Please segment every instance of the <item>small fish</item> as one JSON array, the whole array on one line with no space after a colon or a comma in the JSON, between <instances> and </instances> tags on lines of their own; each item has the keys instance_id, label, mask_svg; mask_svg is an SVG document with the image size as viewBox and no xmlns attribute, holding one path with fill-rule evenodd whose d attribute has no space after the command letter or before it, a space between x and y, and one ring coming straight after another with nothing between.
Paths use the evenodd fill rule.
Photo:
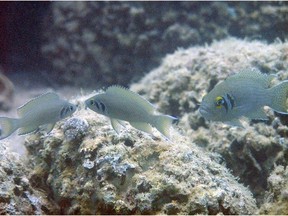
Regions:
<instances>
[{"instance_id":1,"label":"small fish","mask_svg":"<svg viewBox=\"0 0 288 216\"><path fill-rule=\"evenodd\" d=\"M267 75L262 73L256 69L248 69L229 77L215 86L207 95L203 97L199 110L202 116L208 120L221 121L234 126L243 127L239 120L240 117L247 117L250 119L269 120L268 119L263 109L264 106L268 106L277 112L287 114L286 100L288 96L288 80L282 82L275 86L271 87L271 80L277 75Z\"/></svg>"},{"instance_id":2,"label":"small fish","mask_svg":"<svg viewBox=\"0 0 288 216\"><path fill-rule=\"evenodd\" d=\"M40 127L44 129L49 133L53 128L56 122L69 116L76 111L76 106L64 100L60 99L57 93L49 92L31 100L22 106L17 109L17 111L19 118L17 119L5 117L0 117L0 139L4 139L10 135L18 129L20 129L18 134L23 135L32 132L36 130Z\"/></svg>"},{"instance_id":3,"label":"small fish","mask_svg":"<svg viewBox=\"0 0 288 216\"><path fill-rule=\"evenodd\" d=\"M106 116L110 118L113 129L118 133L120 132L121 125L124 126L123 122L120 120L127 121L135 128L148 133L152 133L152 126L162 133L163 135L169 139L169 130L172 123L176 118L166 115L155 115L154 113L156 109L153 105L136 93L122 87L116 86L112 86L107 89L105 93L98 94L90 98L85 101L86 107L98 113Z\"/></svg>"}]
</instances>

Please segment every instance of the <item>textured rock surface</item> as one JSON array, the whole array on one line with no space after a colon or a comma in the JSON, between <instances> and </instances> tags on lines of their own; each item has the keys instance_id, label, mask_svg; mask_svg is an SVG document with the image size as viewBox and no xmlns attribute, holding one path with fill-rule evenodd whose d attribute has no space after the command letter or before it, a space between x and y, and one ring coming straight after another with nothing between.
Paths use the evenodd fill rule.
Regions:
<instances>
[{"instance_id":1,"label":"textured rock surface","mask_svg":"<svg viewBox=\"0 0 288 216\"><path fill-rule=\"evenodd\" d=\"M273 113L271 109L266 109L270 121L264 122L258 121L246 122L245 129L235 129L218 122L209 122L204 120L198 111L198 104L201 102L203 95L210 91L218 82L224 79L228 76L248 67L254 67L258 68L265 73L277 73L278 79L273 80L274 84L282 80L288 79L288 43L283 43L277 42L269 45L258 41L246 41L234 39L227 39L205 47L196 47L184 50L180 50L166 57L161 66L152 71L137 84L131 86L132 90L136 91L143 95L153 103L156 103L161 112L167 113L180 117L180 121L179 125L190 140L197 144L210 150L221 154L227 163L228 168L232 170L234 175L238 176L242 182L251 189L261 204L264 191L267 189L267 179L275 163L278 164L286 165L288 156L287 128L287 116Z\"/></svg>"},{"instance_id":2,"label":"textured rock surface","mask_svg":"<svg viewBox=\"0 0 288 216\"><path fill-rule=\"evenodd\" d=\"M14 97L14 86L12 82L3 74L1 70L0 71L0 109L6 111L10 109L12 105Z\"/></svg>"},{"instance_id":3,"label":"textured rock surface","mask_svg":"<svg viewBox=\"0 0 288 216\"><path fill-rule=\"evenodd\" d=\"M6 143L3 141L1 141L0 150L0 214L18 215L33 214L31 215L42 214L60 214L57 204L49 200L46 193L43 192L32 187L32 185L28 179L30 169L26 167L29 166L21 159L19 154L13 153L6 147Z\"/></svg>"},{"instance_id":4,"label":"textured rock surface","mask_svg":"<svg viewBox=\"0 0 288 216\"><path fill-rule=\"evenodd\" d=\"M286 168L280 165L281 166L277 166L271 174L268 179L268 184L269 190L267 193L265 197L266 197L265 203L261 208L259 212L259 214L280 215L287 215L288 211L288 169L287 165Z\"/></svg>"},{"instance_id":5,"label":"textured rock surface","mask_svg":"<svg viewBox=\"0 0 288 216\"><path fill-rule=\"evenodd\" d=\"M42 48L42 53L52 64L57 78L57 82L62 81L80 85L89 85L116 84L128 85L132 81L138 78L159 64L163 56L170 52L174 52L179 47L187 47L211 42L229 36L258 38L270 41L280 38L282 40L287 37L288 32L286 27L288 7L286 2L278 3L260 2L53 2L45 24L45 42Z\"/></svg>"},{"instance_id":6,"label":"textured rock surface","mask_svg":"<svg viewBox=\"0 0 288 216\"><path fill-rule=\"evenodd\" d=\"M216 154L211 154L200 148L182 136L174 128L172 131L173 143L164 140L155 129L153 136L138 131L127 125L119 135L114 132L108 119L91 111L82 109L74 114L74 118L58 123L49 136L44 136L38 133L26 139L26 145L30 154L31 163L35 165L30 181L36 181L42 183L39 187L45 189L49 188L49 193L61 208L61 213L68 214L194 214L215 214L219 213L230 214L253 214L256 210L256 203L249 190L237 182L224 166L220 165Z\"/></svg>"}]
</instances>

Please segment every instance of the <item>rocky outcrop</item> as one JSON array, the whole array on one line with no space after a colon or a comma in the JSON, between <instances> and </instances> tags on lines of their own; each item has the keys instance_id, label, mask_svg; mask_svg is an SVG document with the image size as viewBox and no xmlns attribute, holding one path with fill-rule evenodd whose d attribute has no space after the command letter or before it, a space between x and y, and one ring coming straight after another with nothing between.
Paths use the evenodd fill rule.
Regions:
<instances>
[{"instance_id":1,"label":"rocky outcrop","mask_svg":"<svg viewBox=\"0 0 288 216\"><path fill-rule=\"evenodd\" d=\"M27 214L31 215L48 214L59 214L60 212L58 207L56 203L51 200L43 190L38 190L33 187L34 185L29 180L29 172L31 171L28 166L27 161L22 160L20 155L16 153L12 153L7 147L7 143L5 141L1 141L0 150L0 189L1 187L0 196L0 214L17 215L23 215Z\"/></svg>"},{"instance_id":2,"label":"rocky outcrop","mask_svg":"<svg viewBox=\"0 0 288 216\"><path fill-rule=\"evenodd\" d=\"M230 38L230 39L214 42L211 46L201 47L194 47L184 50L179 50L173 54L167 55L160 66L149 73L138 83L132 85L131 89L143 95L158 107L161 112L167 113L180 117L179 126L188 138L199 146L203 147L210 151L220 153L225 160L228 168L231 169L234 175L239 177L241 182L250 188L260 203L262 203L263 194L267 189L267 180L275 163L281 165L287 165L287 116L275 113L267 107L265 108L269 121L246 121L245 125L245 129L233 128L219 122L209 122L202 118L197 109L204 95L208 93L216 84L229 76L249 67L255 67L264 73L277 75L272 84L274 85L282 80L288 79L287 69L288 67L288 43L276 42L272 44L268 44L257 41L248 41Z\"/></svg>"},{"instance_id":3,"label":"rocky outcrop","mask_svg":"<svg viewBox=\"0 0 288 216\"><path fill-rule=\"evenodd\" d=\"M44 25L44 42L42 46L43 55L53 67L50 78L53 74L57 83L68 83L80 86L97 86L116 84L126 85L140 78L146 73L161 63L161 59L168 53L172 53L180 47L187 48L191 46L208 44L215 40L219 40L229 36L254 38L258 38L262 40L273 41L277 38L283 41L287 36L286 24L288 7L286 3L269 2L160 2L87 2L53 2Z\"/></svg>"},{"instance_id":4,"label":"rocky outcrop","mask_svg":"<svg viewBox=\"0 0 288 216\"><path fill-rule=\"evenodd\" d=\"M35 166L30 181L43 182L38 187L47 189L47 191L59 205L62 213L67 214L197 214L253 214L256 210L256 202L247 188L240 184L236 180L223 165L219 164L218 156L201 149L184 137L175 129L171 130L173 141L168 142L156 129L152 135L141 132L127 125L118 136L113 130L108 119L91 111L81 109L73 118L58 124L49 136L45 136L38 133L26 140L26 145L30 154L31 161Z\"/></svg>"}]
</instances>

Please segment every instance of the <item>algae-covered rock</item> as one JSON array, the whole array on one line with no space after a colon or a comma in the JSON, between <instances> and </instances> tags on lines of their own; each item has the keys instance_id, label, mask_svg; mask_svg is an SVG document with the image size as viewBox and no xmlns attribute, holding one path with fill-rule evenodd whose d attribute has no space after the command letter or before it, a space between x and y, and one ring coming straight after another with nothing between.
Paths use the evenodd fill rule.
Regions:
<instances>
[{"instance_id":1,"label":"algae-covered rock","mask_svg":"<svg viewBox=\"0 0 288 216\"><path fill-rule=\"evenodd\" d=\"M143 1L137 2L110 2L81 1L77 2L51 2L51 9L44 24L43 33L45 39L42 48L43 56L52 64L54 73L57 82L66 82L79 85L107 85L116 84L128 85L131 81L140 79L143 74L160 64L162 58L168 53L174 52L179 47L188 47L207 43L224 38L230 35L243 38L247 37L258 38L261 34L261 39L271 41L277 38L284 40L288 34L287 27L287 14L288 8L286 2L193 2L188 1L182 2L147 2Z\"/></svg>"},{"instance_id":2,"label":"algae-covered rock","mask_svg":"<svg viewBox=\"0 0 288 216\"><path fill-rule=\"evenodd\" d=\"M118 136L113 130L108 119L91 111L82 109L75 113L73 118L57 124L50 135L46 136L39 133L29 137L26 141L31 161L34 165L34 169L30 181L43 182L37 186L48 191L51 197L59 204L62 213L67 214L197 214L215 214L219 213L228 214L253 214L256 210L256 202L247 188L240 184L236 180L223 165L218 163L219 157L200 148L183 136L175 129L171 130L172 141L165 140L157 130L152 131L154 135L143 133L127 125Z\"/></svg>"},{"instance_id":3,"label":"algae-covered rock","mask_svg":"<svg viewBox=\"0 0 288 216\"><path fill-rule=\"evenodd\" d=\"M265 201L263 205L261 207L259 211L259 214L280 215L287 215L288 213L288 168L287 166L285 167L280 165L276 167L275 168L271 174L268 179L268 186L269 190L266 194L265 197Z\"/></svg>"},{"instance_id":4,"label":"algae-covered rock","mask_svg":"<svg viewBox=\"0 0 288 216\"><path fill-rule=\"evenodd\" d=\"M201 102L203 95L207 94L217 83L223 80L227 77L249 67L255 67L264 73L271 74L276 74L277 78L273 81L273 85L288 78L287 67L288 69L288 43L277 42L270 44L258 41L249 41L230 38L226 40L215 42L210 46L200 47L194 47L187 49L181 49L170 55L167 55L160 66L149 73L138 83L132 85L131 89L143 95L153 103L157 104L158 108L162 112L171 114L180 118L179 125L186 136L193 142L200 146L221 154L225 160L228 168L231 169L234 175L240 177L241 182L244 182L246 186L250 187L260 204L264 193L267 188L267 179L275 163L284 165L287 164L288 147L287 136L287 119L286 115L276 114L269 108L265 108L269 121L247 121L244 125L245 129L232 128L219 122L210 122L205 120L198 111L199 103Z\"/></svg>"},{"instance_id":5,"label":"algae-covered rock","mask_svg":"<svg viewBox=\"0 0 288 216\"><path fill-rule=\"evenodd\" d=\"M34 185L29 182L29 170L27 163L21 159L20 155L16 153L11 152L6 146L7 142L1 141L0 150L0 214L18 215L33 214L31 215L42 214L60 214L57 204L50 200L47 196L47 194L40 190L38 190L32 187Z\"/></svg>"}]
</instances>

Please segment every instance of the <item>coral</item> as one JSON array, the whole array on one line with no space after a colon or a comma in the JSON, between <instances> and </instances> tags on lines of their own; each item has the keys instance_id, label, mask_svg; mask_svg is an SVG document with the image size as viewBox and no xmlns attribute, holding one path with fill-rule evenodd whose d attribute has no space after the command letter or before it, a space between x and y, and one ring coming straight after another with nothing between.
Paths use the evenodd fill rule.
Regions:
<instances>
[{"instance_id":1,"label":"coral","mask_svg":"<svg viewBox=\"0 0 288 216\"><path fill-rule=\"evenodd\" d=\"M195 45L200 45L224 38L230 35L238 37L257 37L261 35L263 40L273 41L277 38L284 40L287 36L287 28L285 28L287 21L287 2L281 4L268 2L189 2L53 2L45 24L44 36L45 41L42 47L43 56L52 64L57 82L61 81L79 85L105 85L118 84L127 85L132 81L138 80L141 76L159 64L163 56L174 51L181 46L185 48Z\"/></svg>"},{"instance_id":2,"label":"coral","mask_svg":"<svg viewBox=\"0 0 288 216\"><path fill-rule=\"evenodd\" d=\"M267 189L267 179L275 163L285 165L287 164L288 147L287 138L287 116L274 113L271 109L265 108L269 120L264 122L260 121L246 121L245 125L245 129L238 129L232 128L219 122L209 122L202 118L197 109L202 99L203 95L207 94L217 83L223 80L230 75L238 72L248 67L255 67L260 69L264 73L277 74L278 79L273 80L273 86L280 81L288 78L287 70L288 66L288 43L275 42L271 44L267 44L263 42L242 40L230 38L218 42L214 42L211 46L199 47L194 47L187 49L180 49L173 54L167 55L160 66L152 71L136 84L131 85L131 89L145 96L148 100L157 105L160 112L171 114L180 118L179 122L179 126L184 134L193 142L202 147L210 151L220 153L225 160L228 168L231 169L234 175L240 177L240 181L251 188L260 205L264 193Z\"/></svg>"},{"instance_id":3,"label":"coral","mask_svg":"<svg viewBox=\"0 0 288 216\"><path fill-rule=\"evenodd\" d=\"M268 179L268 186L269 190L265 196L265 201L263 205L261 207L258 213L260 214L279 215L287 215L288 213L288 168L287 166L285 167L280 165L276 167L275 168L271 174Z\"/></svg>"},{"instance_id":4,"label":"coral","mask_svg":"<svg viewBox=\"0 0 288 216\"><path fill-rule=\"evenodd\" d=\"M89 125L87 121L81 119L73 118L68 119L63 126L64 133L65 137L66 140L71 141L77 141L84 137L88 130Z\"/></svg>"},{"instance_id":5,"label":"coral","mask_svg":"<svg viewBox=\"0 0 288 216\"><path fill-rule=\"evenodd\" d=\"M28 176L30 170L27 165L20 157L17 153L13 153L6 147L6 143L1 140L0 151L0 213L3 214L15 215L20 214L31 214L35 215L44 214L58 214L60 213L56 203L50 200L44 192L40 190L33 188Z\"/></svg>"},{"instance_id":6,"label":"coral","mask_svg":"<svg viewBox=\"0 0 288 216\"><path fill-rule=\"evenodd\" d=\"M240 3L235 7L232 6L230 12L235 13L235 16L232 20L229 27L229 33L234 36L245 37L259 38L261 40L266 40L272 43L276 38L283 40L287 39L287 33L285 29L284 31L287 21L287 16L284 14L287 14L288 10L287 4L281 4L280 2L275 4L260 4L262 5L254 4L244 4ZM271 21L272 18L275 22L274 25Z\"/></svg>"},{"instance_id":7,"label":"coral","mask_svg":"<svg viewBox=\"0 0 288 216\"><path fill-rule=\"evenodd\" d=\"M247 188L240 184L236 180L223 165L219 164L217 155L213 155L196 146L172 128L171 133L173 141L166 141L155 128L152 135L139 131L127 125L118 136L111 127L109 120L105 117L88 110L82 109L75 113L73 119L57 123L52 133L48 137L38 133L26 139L26 146L29 146L30 161L34 166L33 173L30 181L45 182L37 186L46 189L60 207L63 214L197 214L215 214L219 213L228 214L253 214L256 210L256 202ZM81 138L77 135L67 136L67 128L72 128Z\"/></svg>"}]
</instances>

